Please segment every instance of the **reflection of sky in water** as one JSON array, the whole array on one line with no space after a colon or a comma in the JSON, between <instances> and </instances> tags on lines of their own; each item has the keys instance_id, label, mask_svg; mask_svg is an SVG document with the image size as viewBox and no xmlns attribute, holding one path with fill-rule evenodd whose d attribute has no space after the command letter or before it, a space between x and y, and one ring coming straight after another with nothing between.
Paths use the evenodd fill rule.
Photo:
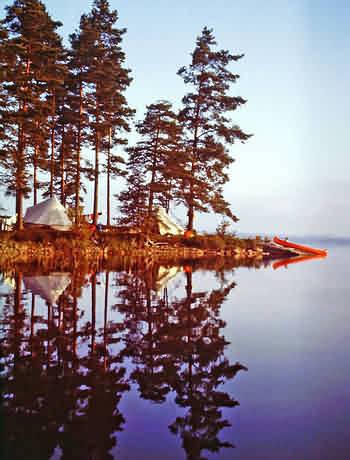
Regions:
<instances>
[{"instance_id":1,"label":"reflection of sky in water","mask_svg":"<svg viewBox=\"0 0 350 460\"><path fill-rule=\"evenodd\" d=\"M237 284L221 307L221 316L227 323L222 332L230 343L225 352L232 363L238 361L248 366L249 372L242 372L234 379L225 384L225 390L241 403L239 408L223 410L224 416L231 420L232 427L223 429L221 437L235 444L237 449L221 449L219 459L290 459L345 460L349 458L347 429L350 405L348 333L350 314L348 307L349 290L348 269L349 247L340 248L334 247L326 260L316 260L274 271L270 268L258 270L239 269L232 273L227 273L227 282L234 280ZM167 426L185 412L174 403L174 394L168 394L166 403L158 404L139 398L136 384L131 384L131 391L124 393L119 408L125 418L124 430L117 433L117 445L112 452L119 458L126 460L150 458L185 459L179 437L171 434ZM193 292L217 289L222 283L213 272L198 270L193 275ZM122 315L112 308L118 301L118 288L115 284L115 275L111 272L109 278L108 320L121 321ZM103 327L105 285L105 273L97 274L97 329ZM172 299L185 297L186 276L180 271L168 282L168 292ZM84 288L78 305L84 312L79 327L91 319L91 285ZM36 314L46 316L46 304L37 296ZM80 344L80 352L86 353L88 341ZM60 459L60 452L57 448L52 458ZM205 458L218 457L203 451ZM30 309L28 293L26 307Z\"/></svg>"},{"instance_id":2,"label":"reflection of sky in water","mask_svg":"<svg viewBox=\"0 0 350 460\"><path fill-rule=\"evenodd\" d=\"M232 302L226 301L223 310L223 316L227 321L226 335L231 342L229 353L249 367L249 372L234 381L232 389L241 404L240 410L234 412L234 436L238 443L239 458L260 459L348 459L350 454L348 439L348 423L350 404L349 377L349 326L350 314L348 301L349 297L348 266L350 252L349 247L341 249L334 248L326 260L309 262L277 271L263 270L256 272L237 271L236 278L238 286L231 296ZM231 458L224 451L221 458Z\"/></svg>"}]
</instances>

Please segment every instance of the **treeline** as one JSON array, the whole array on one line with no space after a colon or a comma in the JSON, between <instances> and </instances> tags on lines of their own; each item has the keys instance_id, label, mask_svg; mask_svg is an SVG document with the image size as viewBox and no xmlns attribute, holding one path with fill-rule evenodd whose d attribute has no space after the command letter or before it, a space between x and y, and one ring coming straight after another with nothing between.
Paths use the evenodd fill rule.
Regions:
<instances>
[{"instance_id":1,"label":"treeline","mask_svg":"<svg viewBox=\"0 0 350 460\"><path fill-rule=\"evenodd\" d=\"M82 15L78 29L69 36L69 47L64 47L58 31L61 23L52 19L41 0L15 0L13 4L5 8L6 14L0 25L0 182L7 194L15 196L18 229L23 228L23 200L31 195L36 205L39 193L45 197L57 195L63 204L74 208L75 220L78 224L84 199L86 180L94 183L93 208L93 222L97 224L100 174L106 174L107 224L111 225L111 180L125 176L126 187L117 197L121 214L119 223L140 225L150 221L156 206L161 205L168 209L171 202L182 203L187 207L188 229L193 229L194 211L206 212L210 210L236 220L223 196L223 186L228 181L227 168L234 161L226 148L237 140L243 142L251 137L230 121L229 114L247 101L242 98L229 96L230 85L240 77L228 68L231 62L240 60L244 55L233 55L225 50L218 50L211 30L205 27L197 40L190 65L181 68L178 72L188 89L182 100L182 107L177 113L166 99L148 104L144 119L135 125L140 140L134 146L128 146L127 134L131 129L135 111L130 107L124 93L132 81L130 69L126 68L122 40L126 30L117 26L118 14L110 8L107 0L95 0L91 12ZM95 153L92 163L84 153L89 149ZM126 162L122 152L128 153Z\"/></svg>"}]
</instances>

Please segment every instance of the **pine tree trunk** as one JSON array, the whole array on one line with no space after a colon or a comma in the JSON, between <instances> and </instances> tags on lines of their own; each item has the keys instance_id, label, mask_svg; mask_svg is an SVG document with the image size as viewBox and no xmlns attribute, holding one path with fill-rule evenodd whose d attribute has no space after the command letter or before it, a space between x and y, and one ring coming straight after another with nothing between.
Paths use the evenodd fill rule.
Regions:
<instances>
[{"instance_id":1,"label":"pine tree trunk","mask_svg":"<svg viewBox=\"0 0 350 460\"><path fill-rule=\"evenodd\" d=\"M172 182L170 179L167 184L167 189L166 194L167 192L165 203L165 208L167 213L169 213L170 209L170 205L172 194Z\"/></svg>"},{"instance_id":2,"label":"pine tree trunk","mask_svg":"<svg viewBox=\"0 0 350 460\"><path fill-rule=\"evenodd\" d=\"M33 204L36 205L37 203L37 191L38 187L37 176L37 166L38 150L38 146L35 146L34 152L33 165Z\"/></svg>"},{"instance_id":3,"label":"pine tree trunk","mask_svg":"<svg viewBox=\"0 0 350 460\"><path fill-rule=\"evenodd\" d=\"M50 197L53 197L54 193L54 185L55 169L54 165L55 157L54 159L55 147L55 119L56 101L55 94L53 94L52 107L51 111L52 110L51 114L52 118L51 137L51 150L50 171Z\"/></svg>"},{"instance_id":4,"label":"pine tree trunk","mask_svg":"<svg viewBox=\"0 0 350 460\"><path fill-rule=\"evenodd\" d=\"M188 204L188 214L187 212L188 219L187 230L191 231L193 230L194 216L194 184L193 179L195 171L195 165L194 161L192 162L191 171L190 186Z\"/></svg>"},{"instance_id":5,"label":"pine tree trunk","mask_svg":"<svg viewBox=\"0 0 350 460\"><path fill-rule=\"evenodd\" d=\"M153 189L156 175L155 170L154 168L152 171L151 181L149 187L149 191L148 210L148 218L150 218L152 213L153 207L154 197L154 193Z\"/></svg>"},{"instance_id":6,"label":"pine tree trunk","mask_svg":"<svg viewBox=\"0 0 350 460\"><path fill-rule=\"evenodd\" d=\"M76 359L77 355L77 325L78 317L77 319L78 302L76 293L74 293L73 302L73 347L72 345L73 352L73 367L75 362L76 364L78 360Z\"/></svg>"},{"instance_id":7,"label":"pine tree trunk","mask_svg":"<svg viewBox=\"0 0 350 460\"><path fill-rule=\"evenodd\" d=\"M23 129L19 124L18 129L18 150L17 154L16 177L16 206L17 222L16 226L17 230L23 230L24 226L23 225L23 195L24 177L23 179L24 171L24 148Z\"/></svg>"},{"instance_id":8,"label":"pine tree trunk","mask_svg":"<svg viewBox=\"0 0 350 460\"><path fill-rule=\"evenodd\" d=\"M65 161L64 140L64 129L63 127L62 138L61 148L60 161L60 174L61 178L60 191L60 195L61 203L65 206L66 197L65 196Z\"/></svg>"},{"instance_id":9,"label":"pine tree trunk","mask_svg":"<svg viewBox=\"0 0 350 460\"><path fill-rule=\"evenodd\" d=\"M51 130L51 149L50 168L50 184L49 193L50 197L53 197L54 192L53 188L54 178L54 156L55 142L54 127L52 127Z\"/></svg>"},{"instance_id":10,"label":"pine tree trunk","mask_svg":"<svg viewBox=\"0 0 350 460\"><path fill-rule=\"evenodd\" d=\"M35 206L37 203L38 179L37 181L38 162L39 150L39 145L37 144L34 149L33 166L33 202ZM36 124L36 129L39 130L39 121L37 121Z\"/></svg>"},{"instance_id":11,"label":"pine tree trunk","mask_svg":"<svg viewBox=\"0 0 350 460\"><path fill-rule=\"evenodd\" d=\"M99 134L96 134L95 155L95 161L94 182L94 197L93 218L93 224L97 226L98 220L98 204L99 182Z\"/></svg>"},{"instance_id":12,"label":"pine tree trunk","mask_svg":"<svg viewBox=\"0 0 350 460\"><path fill-rule=\"evenodd\" d=\"M200 111L201 107L199 102L197 102L195 119L194 124L194 131L192 153L191 175L190 182L190 190L188 204L188 222L187 229L191 231L193 230L194 212L194 184L193 180L195 173L197 157L198 132L199 119ZM202 91L202 83L198 90L198 100L200 99Z\"/></svg>"},{"instance_id":13,"label":"pine tree trunk","mask_svg":"<svg viewBox=\"0 0 350 460\"><path fill-rule=\"evenodd\" d=\"M107 224L108 228L111 224L110 223L110 195L111 167L111 163L110 154L112 138L112 128L109 128L108 153L107 151Z\"/></svg>"},{"instance_id":14,"label":"pine tree trunk","mask_svg":"<svg viewBox=\"0 0 350 460\"><path fill-rule=\"evenodd\" d=\"M193 205L189 204L188 209L188 214L187 212L188 220L187 229L191 231L193 230L194 212Z\"/></svg>"},{"instance_id":15,"label":"pine tree trunk","mask_svg":"<svg viewBox=\"0 0 350 460\"><path fill-rule=\"evenodd\" d=\"M79 225L80 218L80 214L79 210L80 206L80 174L81 140L82 123L83 105L83 85L80 79L79 96L79 119L78 124L77 143L77 147L76 170L75 193L75 225Z\"/></svg>"},{"instance_id":16,"label":"pine tree trunk","mask_svg":"<svg viewBox=\"0 0 350 460\"><path fill-rule=\"evenodd\" d=\"M17 224L17 230L23 230L24 226L23 221L23 193L21 189L18 189L16 195L16 204Z\"/></svg>"},{"instance_id":17,"label":"pine tree trunk","mask_svg":"<svg viewBox=\"0 0 350 460\"><path fill-rule=\"evenodd\" d=\"M153 152L152 173L149 192L148 213L148 219L150 219L152 212L153 208L154 196L154 185L156 177L157 155L158 151L159 133L159 128L158 128L156 133L155 144ZM159 123L159 119L158 117L158 121Z\"/></svg>"},{"instance_id":18,"label":"pine tree trunk","mask_svg":"<svg viewBox=\"0 0 350 460\"><path fill-rule=\"evenodd\" d=\"M93 217L93 224L97 226L98 220L98 204L99 182L99 144L100 140L99 137L100 135L98 131L98 127L97 127L95 137L95 160L94 181L94 196ZM98 119L97 117L96 124L98 126Z\"/></svg>"},{"instance_id":19,"label":"pine tree trunk","mask_svg":"<svg viewBox=\"0 0 350 460\"><path fill-rule=\"evenodd\" d=\"M16 171L16 207L17 221L16 226L17 230L23 230L24 227L23 222L23 190L24 184L25 160L24 156L25 146L25 138L22 124L18 124L18 145ZM31 67L30 53L31 49L29 45L27 52L28 57L27 57L25 74L29 77L30 71L30 65ZM27 102L25 98L19 104L24 114L27 110Z\"/></svg>"}]
</instances>

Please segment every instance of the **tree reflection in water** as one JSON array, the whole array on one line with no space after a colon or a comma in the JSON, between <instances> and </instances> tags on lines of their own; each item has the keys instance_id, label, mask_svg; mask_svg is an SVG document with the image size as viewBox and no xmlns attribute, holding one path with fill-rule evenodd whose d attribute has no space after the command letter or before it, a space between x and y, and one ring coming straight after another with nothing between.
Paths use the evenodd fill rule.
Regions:
<instances>
[{"instance_id":1,"label":"tree reflection in water","mask_svg":"<svg viewBox=\"0 0 350 460\"><path fill-rule=\"evenodd\" d=\"M2 353L3 409L5 418L3 459L50 459L58 448L60 459L113 459L111 451L117 442L116 433L124 428L125 419L118 406L130 383L135 381L141 398L162 404L172 395L183 413L169 424L170 431L179 436L187 458L201 460L205 452L218 452L221 448L233 446L230 442L221 439L221 431L230 425L222 412L223 408L237 406L238 402L223 389L222 384L234 377L245 366L230 363L224 353L227 342L222 333L226 323L220 318L220 307L236 284L223 282L219 289L198 292L193 289L193 267L187 264L181 277L185 277L185 293L180 297L168 296L166 285L159 291L159 278L160 268L158 264L131 263L127 267L124 261L122 266L102 274L76 265L69 284L57 298L36 291L31 284L31 292L25 292L22 272L18 270L14 273L15 285L13 292L4 298L1 320L2 326L1 348ZM89 308L82 307L82 292L90 289ZM101 286L97 289L98 279L104 279L104 294L100 296ZM52 275L46 273L48 285ZM116 305L109 308L111 298ZM95 316L102 311L102 319Z\"/></svg>"}]
</instances>

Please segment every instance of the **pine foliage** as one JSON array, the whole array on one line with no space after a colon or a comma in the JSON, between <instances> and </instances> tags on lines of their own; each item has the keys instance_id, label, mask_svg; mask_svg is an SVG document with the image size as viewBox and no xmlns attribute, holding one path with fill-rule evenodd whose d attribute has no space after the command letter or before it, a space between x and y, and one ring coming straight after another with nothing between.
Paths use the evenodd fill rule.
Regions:
<instances>
[{"instance_id":1,"label":"pine foliage","mask_svg":"<svg viewBox=\"0 0 350 460\"><path fill-rule=\"evenodd\" d=\"M231 84L236 82L239 76L228 69L229 64L239 61L244 55L233 55L225 50L215 50L216 43L212 31L205 27L197 40L195 49L192 54L192 61L189 66L180 68L178 73L190 90L183 98L183 107L179 115L184 131L186 154L186 160L179 197L184 202L188 209L188 228L193 229L194 211L207 212L211 209L217 213L226 215L234 221L237 220L223 197L223 186L230 179L226 171L233 161L226 147L238 141L245 142L250 136L242 131L229 117L230 113L247 102L241 97L235 97L228 94Z\"/></svg>"}]
</instances>

